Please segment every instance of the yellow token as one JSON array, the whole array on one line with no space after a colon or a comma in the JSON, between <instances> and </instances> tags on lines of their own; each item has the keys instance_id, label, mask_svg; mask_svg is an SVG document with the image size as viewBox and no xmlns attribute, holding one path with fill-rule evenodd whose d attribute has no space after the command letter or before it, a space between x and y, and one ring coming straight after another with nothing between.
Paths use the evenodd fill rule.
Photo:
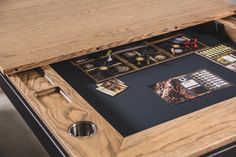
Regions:
<instances>
[{"instance_id":1,"label":"yellow token","mask_svg":"<svg viewBox=\"0 0 236 157\"><path fill-rule=\"evenodd\" d=\"M173 44L172 47L175 48L180 48L180 45L176 44Z\"/></svg>"},{"instance_id":2,"label":"yellow token","mask_svg":"<svg viewBox=\"0 0 236 157\"><path fill-rule=\"evenodd\" d=\"M139 61L143 61L145 59L142 57L137 57L136 60Z\"/></svg>"},{"instance_id":3,"label":"yellow token","mask_svg":"<svg viewBox=\"0 0 236 157\"><path fill-rule=\"evenodd\" d=\"M101 66L99 69L103 71L108 70L108 67L106 66Z\"/></svg>"}]
</instances>

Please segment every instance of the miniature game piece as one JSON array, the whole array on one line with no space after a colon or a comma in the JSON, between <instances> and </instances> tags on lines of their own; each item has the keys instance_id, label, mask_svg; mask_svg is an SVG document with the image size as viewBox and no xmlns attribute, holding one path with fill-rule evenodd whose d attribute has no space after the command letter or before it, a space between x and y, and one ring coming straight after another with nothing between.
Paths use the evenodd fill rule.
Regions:
<instances>
[{"instance_id":1,"label":"miniature game piece","mask_svg":"<svg viewBox=\"0 0 236 157\"><path fill-rule=\"evenodd\" d=\"M194 38L193 44L193 48L196 48L194 49L198 48L198 42L197 38Z\"/></svg>"},{"instance_id":2,"label":"miniature game piece","mask_svg":"<svg viewBox=\"0 0 236 157\"><path fill-rule=\"evenodd\" d=\"M111 62L113 60L112 57L112 50L108 50L107 54L105 55L109 58L107 58L107 62Z\"/></svg>"}]
</instances>

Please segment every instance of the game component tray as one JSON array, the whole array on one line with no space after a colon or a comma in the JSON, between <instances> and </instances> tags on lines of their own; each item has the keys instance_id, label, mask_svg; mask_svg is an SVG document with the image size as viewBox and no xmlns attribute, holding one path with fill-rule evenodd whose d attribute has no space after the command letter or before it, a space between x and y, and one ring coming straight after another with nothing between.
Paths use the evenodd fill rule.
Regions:
<instances>
[{"instance_id":1,"label":"game component tray","mask_svg":"<svg viewBox=\"0 0 236 157\"><path fill-rule=\"evenodd\" d=\"M106 51L95 54L89 56L85 56L73 59L72 63L79 68L85 73L92 79L98 83L108 80L112 78L117 77L146 68L160 64L170 60L190 54L208 47L202 43L183 34L177 34L152 42L144 41L136 45L133 48L123 49L114 52L110 56L106 56ZM108 61L109 58L112 61Z\"/></svg>"}]
</instances>

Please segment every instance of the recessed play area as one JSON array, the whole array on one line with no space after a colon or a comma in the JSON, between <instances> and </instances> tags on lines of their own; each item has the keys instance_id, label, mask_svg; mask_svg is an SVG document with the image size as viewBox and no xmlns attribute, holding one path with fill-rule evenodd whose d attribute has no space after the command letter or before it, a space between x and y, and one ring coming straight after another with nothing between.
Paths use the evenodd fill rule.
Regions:
<instances>
[{"instance_id":1,"label":"recessed play area","mask_svg":"<svg viewBox=\"0 0 236 157\"><path fill-rule=\"evenodd\" d=\"M196 27L162 37L137 42L134 47L128 45L112 50L104 51L63 62L51 65L54 69L110 123L115 128L124 136L128 136L141 131L166 122L233 97L236 95L235 78L236 74L234 69L227 67L232 67L236 64L235 45L212 34ZM208 58L212 51L219 52L219 55L213 58ZM227 62L226 66L217 61ZM203 36L208 33L207 37Z\"/></svg>"}]
</instances>

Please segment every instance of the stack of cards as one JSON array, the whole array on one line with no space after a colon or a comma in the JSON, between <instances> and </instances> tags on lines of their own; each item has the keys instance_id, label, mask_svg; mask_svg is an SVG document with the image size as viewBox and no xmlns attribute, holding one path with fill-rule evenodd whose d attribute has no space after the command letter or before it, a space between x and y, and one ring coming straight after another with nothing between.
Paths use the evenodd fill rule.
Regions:
<instances>
[{"instance_id":1,"label":"stack of cards","mask_svg":"<svg viewBox=\"0 0 236 157\"><path fill-rule=\"evenodd\" d=\"M230 47L223 45L218 45L218 46L211 48L197 53L199 54L225 67L235 72L236 72L236 50Z\"/></svg>"},{"instance_id":2,"label":"stack of cards","mask_svg":"<svg viewBox=\"0 0 236 157\"><path fill-rule=\"evenodd\" d=\"M120 93L126 89L127 89L128 86L123 82L122 81L117 79L118 78L114 78L112 79L111 79L107 81L97 84L97 88L96 89L101 92L111 96L114 96Z\"/></svg>"},{"instance_id":3,"label":"stack of cards","mask_svg":"<svg viewBox=\"0 0 236 157\"><path fill-rule=\"evenodd\" d=\"M197 71L189 74L188 74L172 78L165 81L159 82L153 85L153 91L163 99L169 103L173 104L177 104L185 101L190 100L195 98L220 89L226 88L232 85L232 84L226 81L220 77L205 69L201 69Z\"/></svg>"}]
</instances>

